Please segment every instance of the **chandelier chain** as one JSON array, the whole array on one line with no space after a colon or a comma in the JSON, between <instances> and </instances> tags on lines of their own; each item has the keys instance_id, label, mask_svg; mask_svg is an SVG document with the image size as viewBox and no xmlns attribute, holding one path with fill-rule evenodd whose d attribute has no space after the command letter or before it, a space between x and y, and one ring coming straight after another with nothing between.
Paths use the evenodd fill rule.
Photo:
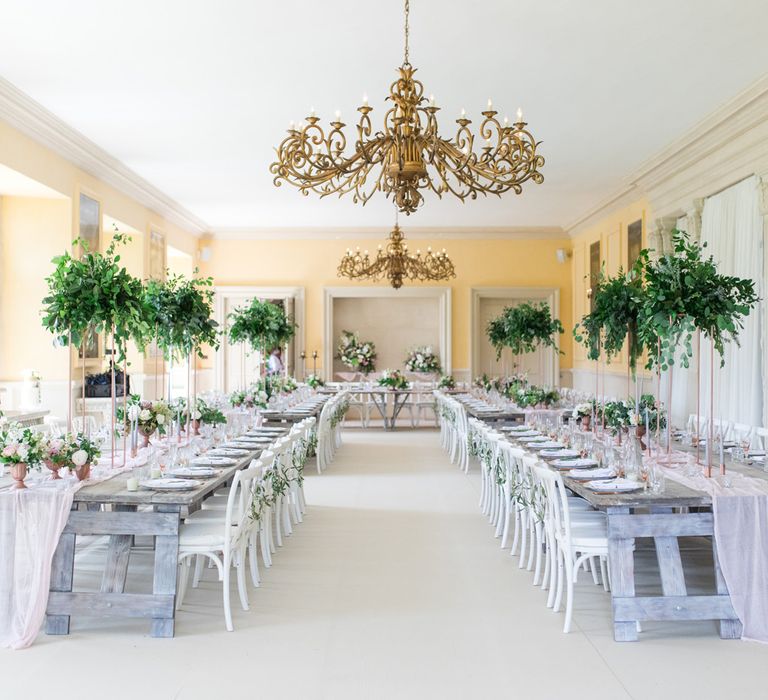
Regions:
<instances>
[{"instance_id":1,"label":"chandelier chain","mask_svg":"<svg viewBox=\"0 0 768 700\"><path fill-rule=\"evenodd\" d=\"M406 65L410 65L409 58L409 17L410 5L409 0L405 0L405 19L404 36L405 40L404 49L404 62Z\"/></svg>"}]
</instances>

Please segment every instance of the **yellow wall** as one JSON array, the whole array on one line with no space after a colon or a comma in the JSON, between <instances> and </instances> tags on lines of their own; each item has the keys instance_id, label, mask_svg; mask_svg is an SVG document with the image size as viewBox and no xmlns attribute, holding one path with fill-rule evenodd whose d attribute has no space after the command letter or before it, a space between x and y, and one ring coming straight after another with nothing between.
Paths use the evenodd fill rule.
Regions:
<instances>
[{"instance_id":1,"label":"yellow wall","mask_svg":"<svg viewBox=\"0 0 768 700\"><path fill-rule=\"evenodd\" d=\"M43 331L40 324L41 301L46 291L44 279L52 269L51 258L67 249L76 229L77 207L72 204L78 202L80 191L100 201L102 215L119 221L134 230L132 243L122 251L122 258L131 274L145 278L148 261L147 243L150 229L164 233L168 244L193 256L197 252L198 239L113 187L83 171L65 159L0 120L0 163L62 194L64 199L1 197L3 208L0 272L0 381L20 381L22 369L32 368L41 372L44 381L67 380L66 354L52 350L50 335ZM131 355L133 371L142 371L142 357L133 350ZM109 231L104 231L104 246L108 245Z\"/></svg>"},{"instance_id":2,"label":"yellow wall","mask_svg":"<svg viewBox=\"0 0 768 700\"><path fill-rule=\"evenodd\" d=\"M589 257L590 247L595 241L600 241L601 262L607 274L615 275L620 267L626 270L628 261L627 240L627 226L639 219L643 221L643 246L647 245L647 224L650 219L650 208L647 200L641 199L612 213L597 223L573 236L572 276L573 300L572 311L574 323L589 312L589 302L587 294L589 286ZM583 346L574 344L573 368L594 369L594 364L586 359L586 353ZM626 353L622 352L620 356L614 359L605 369L609 372L620 374L626 373L627 361Z\"/></svg>"},{"instance_id":3,"label":"yellow wall","mask_svg":"<svg viewBox=\"0 0 768 700\"><path fill-rule=\"evenodd\" d=\"M68 249L71 233L71 208L69 199L45 199L21 197L0 197L0 381L21 381L24 369L35 369L45 379L67 379L67 352L64 348L54 349L52 335L41 326L40 303L47 291L45 278L53 269L51 259Z\"/></svg>"},{"instance_id":4,"label":"yellow wall","mask_svg":"<svg viewBox=\"0 0 768 700\"><path fill-rule=\"evenodd\" d=\"M453 368L469 370L471 288L486 286L510 287L533 286L560 288L561 319L566 330L561 339L562 348L561 367L570 368L572 348L570 329L572 325L571 276L570 264L557 263L555 252L558 248L570 249L570 239L508 240L504 239L476 240L461 239L441 240L415 239L409 242L412 249L425 249L429 244L435 249L446 248L456 267L457 278L451 281L453 314ZM220 240L214 239L206 242L212 249L212 257L209 263L201 265L201 274L212 275L217 285L302 286L306 289L305 342L307 354L317 349L322 359L323 327L323 287L353 285L358 283L336 277L337 264L347 248L376 249L378 240Z\"/></svg>"}]
</instances>

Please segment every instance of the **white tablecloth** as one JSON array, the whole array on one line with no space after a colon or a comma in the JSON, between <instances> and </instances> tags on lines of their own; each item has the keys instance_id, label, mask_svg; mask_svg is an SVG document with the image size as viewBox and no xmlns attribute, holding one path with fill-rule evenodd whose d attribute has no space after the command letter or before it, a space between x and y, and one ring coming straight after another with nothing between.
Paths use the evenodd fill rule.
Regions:
<instances>
[{"instance_id":1,"label":"white tablecloth","mask_svg":"<svg viewBox=\"0 0 768 700\"><path fill-rule=\"evenodd\" d=\"M722 485L718 476L711 478L685 476L680 468L674 469L664 468L667 477L699 491L704 491L711 495L713 500L715 538L720 566L735 610L743 626L742 639L768 643L768 533L768 481L733 472L727 473L732 484L729 488Z\"/></svg>"}]
</instances>

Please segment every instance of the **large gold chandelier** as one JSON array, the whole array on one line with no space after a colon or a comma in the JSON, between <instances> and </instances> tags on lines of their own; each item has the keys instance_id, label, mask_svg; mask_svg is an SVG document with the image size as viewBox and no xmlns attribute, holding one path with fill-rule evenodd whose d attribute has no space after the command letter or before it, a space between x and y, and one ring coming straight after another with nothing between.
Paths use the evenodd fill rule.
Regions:
<instances>
[{"instance_id":1,"label":"large gold chandelier","mask_svg":"<svg viewBox=\"0 0 768 700\"><path fill-rule=\"evenodd\" d=\"M371 260L367 250L361 255L359 248L354 252L349 248L338 266L338 276L343 276L351 279L375 281L386 277L395 289L401 288L404 279L423 281L437 281L456 277L454 267L445 250L433 253L430 246L424 256L419 249L415 254L408 252L408 245L404 241L404 236L397 223L389 236L389 241L385 251L380 244L375 260Z\"/></svg>"},{"instance_id":2,"label":"large gold chandelier","mask_svg":"<svg viewBox=\"0 0 768 700\"><path fill-rule=\"evenodd\" d=\"M299 188L305 196L312 190L322 197L334 194L342 195L352 192L354 202L364 204L378 191L392 197L399 211L410 214L423 203L422 189L431 190L440 197L449 192L463 201L491 194L500 195L510 190L520 195L523 183L530 180L540 185L544 177L539 171L545 159L535 151L539 145L527 129L520 109L513 125L506 117L500 122L490 99L479 130L480 149L475 153L475 136L469 128L471 121L462 109L456 134L452 140L439 136L437 117L438 109L433 96L425 97L422 83L414 78L415 69L409 63L409 0L405 0L405 44L404 61L386 99L394 104L384 114L383 130L374 133L370 117L372 110L366 98L357 110L361 115L357 126L353 152L347 153L348 140L338 111L326 134L313 110L304 122L289 127L287 136L277 149L277 160L270 165L276 187L285 181Z\"/></svg>"}]
</instances>

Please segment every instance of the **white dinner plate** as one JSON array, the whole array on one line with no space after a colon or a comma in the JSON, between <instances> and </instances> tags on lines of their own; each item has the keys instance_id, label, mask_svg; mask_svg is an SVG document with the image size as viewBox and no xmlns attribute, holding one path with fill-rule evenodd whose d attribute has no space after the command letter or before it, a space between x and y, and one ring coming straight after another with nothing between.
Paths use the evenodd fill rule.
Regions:
<instances>
[{"instance_id":1,"label":"white dinner plate","mask_svg":"<svg viewBox=\"0 0 768 700\"><path fill-rule=\"evenodd\" d=\"M537 431L533 430L529 430L524 432L511 432L508 434L511 439L520 439L528 437L528 438L533 437L541 437L541 434Z\"/></svg>"},{"instance_id":2,"label":"white dinner plate","mask_svg":"<svg viewBox=\"0 0 768 700\"><path fill-rule=\"evenodd\" d=\"M228 447L222 446L209 451L207 454L210 456L216 456L238 458L244 457L248 455L248 451L240 448Z\"/></svg>"},{"instance_id":3,"label":"white dinner plate","mask_svg":"<svg viewBox=\"0 0 768 700\"><path fill-rule=\"evenodd\" d=\"M238 462L236 460L228 457L221 457L202 455L190 463L190 466L218 466L222 467L233 466Z\"/></svg>"},{"instance_id":4,"label":"white dinner plate","mask_svg":"<svg viewBox=\"0 0 768 700\"><path fill-rule=\"evenodd\" d=\"M178 467L168 472L168 476L179 478L209 478L216 475L217 471L211 467L196 467Z\"/></svg>"},{"instance_id":5,"label":"white dinner plate","mask_svg":"<svg viewBox=\"0 0 768 700\"><path fill-rule=\"evenodd\" d=\"M549 440L545 442L538 442L528 443L528 448L535 450L540 450L549 449L547 450L561 449L565 446L561 445L563 444L556 441Z\"/></svg>"},{"instance_id":6,"label":"white dinner plate","mask_svg":"<svg viewBox=\"0 0 768 700\"><path fill-rule=\"evenodd\" d=\"M561 458L561 459L578 457L580 453L578 451L570 449L545 449L540 452L540 456L550 458Z\"/></svg>"},{"instance_id":7,"label":"white dinner plate","mask_svg":"<svg viewBox=\"0 0 768 700\"><path fill-rule=\"evenodd\" d=\"M610 481L603 481L599 480L586 482L585 486L590 489L598 493L624 493L637 491L643 489L642 484L624 479L617 479Z\"/></svg>"},{"instance_id":8,"label":"white dinner plate","mask_svg":"<svg viewBox=\"0 0 768 700\"><path fill-rule=\"evenodd\" d=\"M203 485L203 482L191 479L183 478L185 479L162 477L164 478L150 479L139 483L140 487L153 490L192 490L198 488Z\"/></svg>"},{"instance_id":9,"label":"white dinner plate","mask_svg":"<svg viewBox=\"0 0 768 700\"><path fill-rule=\"evenodd\" d=\"M551 463L553 467L567 469L584 469L597 466L597 461L590 458L572 458L568 459L562 458Z\"/></svg>"},{"instance_id":10,"label":"white dinner plate","mask_svg":"<svg viewBox=\"0 0 768 700\"><path fill-rule=\"evenodd\" d=\"M520 438L520 442L529 443L537 443L550 442L548 437L540 435L536 435L538 436L524 437Z\"/></svg>"},{"instance_id":11,"label":"white dinner plate","mask_svg":"<svg viewBox=\"0 0 768 700\"><path fill-rule=\"evenodd\" d=\"M574 480L604 480L613 479L615 475L614 471L609 468L590 468L588 469L576 468L570 470L567 475Z\"/></svg>"}]
</instances>

